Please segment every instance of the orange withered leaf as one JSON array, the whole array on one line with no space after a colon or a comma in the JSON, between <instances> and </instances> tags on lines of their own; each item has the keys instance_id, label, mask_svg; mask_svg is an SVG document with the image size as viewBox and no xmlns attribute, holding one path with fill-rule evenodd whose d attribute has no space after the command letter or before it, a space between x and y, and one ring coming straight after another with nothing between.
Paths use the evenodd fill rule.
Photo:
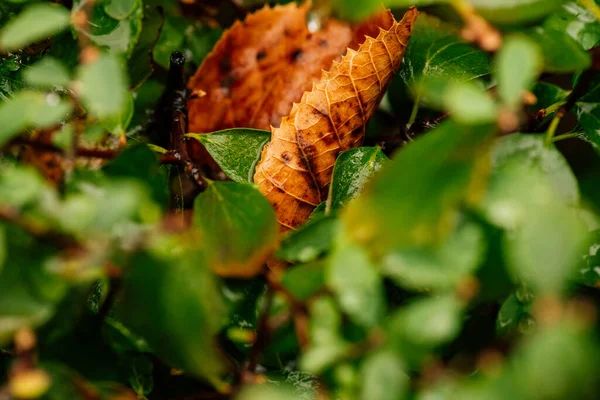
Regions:
<instances>
[{"instance_id":1,"label":"orange withered leaf","mask_svg":"<svg viewBox=\"0 0 600 400\"><path fill-rule=\"evenodd\" d=\"M284 229L292 229L305 222L316 206L326 198L336 157L340 152L360 145L364 138L366 123L376 110L394 74L399 69L418 11L411 7L400 22L396 22L388 29L381 29L376 38L368 37L358 50L349 49L340 62L335 62L329 71L323 71L321 80L313 86L312 91L304 93L300 102L294 104L288 117L283 117L280 128L272 128L272 141L263 148L262 160L258 163L254 179L260 190L270 201L276 209L279 222Z\"/></svg>"},{"instance_id":2,"label":"orange withered leaf","mask_svg":"<svg viewBox=\"0 0 600 400\"><path fill-rule=\"evenodd\" d=\"M238 21L225 33L188 83L188 87L193 91L201 90L207 95L189 100L189 132L203 133L236 127L247 127L268 130L271 126L279 126L282 117L289 114L293 103L299 101L303 93L311 89L312 84L320 79L322 69L327 69L349 48L357 49L367 36L377 36L380 28L389 29L395 21L390 13L384 12L357 26L331 19L316 32L311 32L306 24L311 2L306 2L301 6L291 3L284 6L267 7L249 16L242 22ZM192 140L189 151L194 159L202 160L207 156L198 142Z\"/></svg>"}]
</instances>

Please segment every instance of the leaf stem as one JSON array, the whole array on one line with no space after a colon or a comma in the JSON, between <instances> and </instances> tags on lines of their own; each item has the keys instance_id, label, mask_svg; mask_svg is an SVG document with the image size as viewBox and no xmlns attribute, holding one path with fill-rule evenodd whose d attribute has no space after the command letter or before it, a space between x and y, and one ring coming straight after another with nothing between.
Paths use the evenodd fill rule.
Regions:
<instances>
[{"instance_id":1,"label":"leaf stem","mask_svg":"<svg viewBox=\"0 0 600 400\"><path fill-rule=\"evenodd\" d=\"M552 120L546 132L545 145L548 146L553 142L554 135L559 124L564 114L560 109Z\"/></svg>"},{"instance_id":2,"label":"leaf stem","mask_svg":"<svg viewBox=\"0 0 600 400\"><path fill-rule=\"evenodd\" d=\"M568 139L572 138L576 138L580 136L582 134L579 132L571 132L563 134L553 137L551 141L552 143Z\"/></svg>"},{"instance_id":3,"label":"leaf stem","mask_svg":"<svg viewBox=\"0 0 600 400\"><path fill-rule=\"evenodd\" d=\"M409 128L415 123L417 115L419 110L420 104L420 95L418 95L415 99L411 113L411 114L407 123L407 127Z\"/></svg>"},{"instance_id":4,"label":"leaf stem","mask_svg":"<svg viewBox=\"0 0 600 400\"><path fill-rule=\"evenodd\" d=\"M578 2L592 14L593 14L595 18L599 21L600 21L600 6L597 5L594 0L578 0Z\"/></svg>"}]
</instances>

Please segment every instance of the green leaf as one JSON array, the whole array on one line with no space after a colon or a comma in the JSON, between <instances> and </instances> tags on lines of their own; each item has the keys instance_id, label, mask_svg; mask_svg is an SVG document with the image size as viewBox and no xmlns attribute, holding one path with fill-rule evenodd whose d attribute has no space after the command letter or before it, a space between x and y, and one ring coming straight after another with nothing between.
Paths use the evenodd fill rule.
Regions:
<instances>
[{"instance_id":1,"label":"green leaf","mask_svg":"<svg viewBox=\"0 0 600 400\"><path fill-rule=\"evenodd\" d=\"M130 358L128 365L129 364L130 375L128 380L132 388L139 397L150 394L154 386L153 373L153 364L145 355L135 355Z\"/></svg>"},{"instance_id":2,"label":"green leaf","mask_svg":"<svg viewBox=\"0 0 600 400\"><path fill-rule=\"evenodd\" d=\"M327 205L327 213L340 209L346 205L353 199L359 195L364 185L384 164L388 159L379 147L362 147L350 150L341 153L336 160L333 173Z\"/></svg>"},{"instance_id":3,"label":"green leaf","mask_svg":"<svg viewBox=\"0 0 600 400\"><path fill-rule=\"evenodd\" d=\"M544 27L550 28L559 31L565 32L580 44L584 50L589 50L597 44L600 40L600 23L592 13L586 8L574 1L566 2L562 7L550 16L544 23Z\"/></svg>"},{"instance_id":4,"label":"green leaf","mask_svg":"<svg viewBox=\"0 0 600 400\"><path fill-rule=\"evenodd\" d=\"M133 1L133 8L125 18L114 18L107 13L108 10L117 11L111 8L111 4L118 2L128 2L132 0L113 0L113 3L107 4L100 2L94 4L90 18L90 31L87 35L91 42L105 49L110 53L115 54L124 54L128 56L131 54L140 36L142 29L143 10L141 1ZM74 8L81 7L81 2L74 2Z\"/></svg>"},{"instance_id":5,"label":"green leaf","mask_svg":"<svg viewBox=\"0 0 600 400\"><path fill-rule=\"evenodd\" d=\"M254 170L261 156L262 149L266 143L270 141L270 132L260 130L245 128L235 128L216 132L209 134L187 134L191 137L200 141L229 178L237 182L244 183L253 183Z\"/></svg>"},{"instance_id":6,"label":"green leaf","mask_svg":"<svg viewBox=\"0 0 600 400\"><path fill-rule=\"evenodd\" d=\"M283 286L289 290L295 297L302 301L306 301L311 296L324 286L324 265L320 262L314 262L312 263L289 267L285 272L281 282Z\"/></svg>"},{"instance_id":7,"label":"green leaf","mask_svg":"<svg viewBox=\"0 0 600 400\"><path fill-rule=\"evenodd\" d=\"M394 353L388 350L383 350L369 356L361 363L360 375L362 380L360 400L395 400L404 398L410 387L410 378L403 370L403 364Z\"/></svg>"},{"instance_id":8,"label":"green leaf","mask_svg":"<svg viewBox=\"0 0 600 400\"><path fill-rule=\"evenodd\" d=\"M196 65L200 65L204 59L212 50L219 39L220 39L224 31L219 27L213 27L206 25L195 23L185 30L186 40L185 47L191 51L191 61Z\"/></svg>"},{"instance_id":9,"label":"green leaf","mask_svg":"<svg viewBox=\"0 0 600 400\"><path fill-rule=\"evenodd\" d=\"M596 230L594 233L594 239L582 256L582 260L580 264L579 272L580 276L577 281L582 283L591 287L600 287L600 230Z\"/></svg>"},{"instance_id":10,"label":"green leaf","mask_svg":"<svg viewBox=\"0 0 600 400\"><path fill-rule=\"evenodd\" d=\"M22 231L12 226L5 225L6 233L6 262L0 273L0 346L4 346L12 339L12 335L20 329L27 327L37 327L48 321L55 311L55 307L66 293L67 287L66 283L47 268L47 259L55 252L50 246L36 242ZM35 247L35 251L30 250Z\"/></svg>"},{"instance_id":11,"label":"green leaf","mask_svg":"<svg viewBox=\"0 0 600 400\"><path fill-rule=\"evenodd\" d=\"M30 166L25 166L3 165L0 171L0 196L3 204L19 208L34 204L39 198L43 198L47 193L49 188L37 170Z\"/></svg>"},{"instance_id":12,"label":"green leaf","mask_svg":"<svg viewBox=\"0 0 600 400\"><path fill-rule=\"evenodd\" d=\"M567 0L469 0L478 13L487 19L495 23L506 25L520 25L525 24L539 20L559 8Z\"/></svg>"},{"instance_id":13,"label":"green leaf","mask_svg":"<svg viewBox=\"0 0 600 400\"><path fill-rule=\"evenodd\" d=\"M461 126L452 121L447 121L416 140L396 155L367 186L362 194L342 214L346 234L354 241L372 250L379 257L388 250L410 247L416 245L432 245L438 243L452 231L455 224L453 216L459 206L471 195L480 190L484 171L487 167L483 162L488 147L489 138L495 130L488 126Z\"/></svg>"},{"instance_id":14,"label":"green leaf","mask_svg":"<svg viewBox=\"0 0 600 400\"><path fill-rule=\"evenodd\" d=\"M536 113L542 110L543 114L538 117L545 118L553 116L560 107L565 102L569 92L555 85L545 82L537 82L532 91L537 100L535 104L528 107L529 111L532 113Z\"/></svg>"},{"instance_id":15,"label":"green leaf","mask_svg":"<svg viewBox=\"0 0 600 400\"><path fill-rule=\"evenodd\" d=\"M458 38L456 30L442 23L438 19L421 15L417 20L405 54L403 63L399 73L408 87L414 86L417 82L437 77L463 82L472 80L490 74L491 70L489 59L485 53L462 41ZM424 95L417 90L415 94L415 108L419 105Z\"/></svg>"},{"instance_id":16,"label":"green leaf","mask_svg":"<svg viewBox=\"0 0 600 400\"><path fill-rule=\"evenodd\" d=\"M574 278L577 272L576 268L580 255L586 247L588 240L587 228L576 212L568 208L551 204L546 207L542 207L534 212L530 211L523 224L506 238L505 248L509 266L514 277L527 283L540 292L558 292L564 289L570 279Z\"/></svg>"},{"instance_id":17,"label":"green leaf","mask_svg":"<svg viewBox=\"0 0 600 400\"><path fill-rule=\"evenodd\" d=\"M564 205L576 206L579 202L579 190L577 181L564 157L553 146L545 147L543 135L513 134L497 139L493 149L492 160L493 170L487 194L481 205L481 209L488 220L498 226L511 229L525 221L530 212L550 203L555 199ZM527 168L530 172L520 177L520 168Z\"/></svg>"},{"instance_id":18,"label":"green leaf","mask_svg":"<svg viewBox=\"0 0 600 400\"><path fill-rule=\"evenodd\" d=\"M450 295L437 297L425 298L414 301L408 305L400 309L392 318L390 329L393 335L397 335L415 345L419 346L434 347L454 339L460 331L462 324L463 309L458 299Z\"/></svg>"},{"instance_id":19,"label":"green leaf","mask_svg":"<svg viewBox=\"0 0 600 400\"><path fill-rule=\"evenodd\" d=\"M165 17L161 33L155 46L152 51L154 61L163 68L168 69L170 62L170 56L173 51L180 51L183 49L185 39L183 27L189 24L185 18L178 16L172 16L170 15Z\"/></svg>"},{"instance_id":20,"label":"green leaf","mask_svg":"<svg viewBox=\"0 0 600 400\"><path fill-rule=\"evenodd\" d=\"M69 72L67 70L60 61L50 57L44 57L43 59L32 66L25 71L24 76L25 80L29 85L47 88L52 88L56 86L68 87L70 80Z\"/></svg>"},{"instance_id":21,"label":"green leaf","mask_svg":"<svg viewBox=\"0 0 600 400\"><path fill-rule=\"evenodd\" d=\"M172 237L162 242L151 254L136 254L126 270L123 285L123 297L117 309L120 319L137 334L145 338L156 354L168 363L193 375L205 378L214 384L218 383L220 374L224 371L224 364L216 348L214 336L222 326L226 316L226 311L214 277L209 270L208 263L203 255L187 251Z\"/></svg>"},{"instance_id":22,"label":"green leaf","mask_svg":"<svg viewBox=\"0 0 600 400\"><path fill-rule=\"evenodd\" d=\"M135 48L132 50L132 54L128 61L128 65L127 69L129 72L131 87L138 88L148 79L154 70L154 65L152 55L152 51L161 33L164 20L163 14L159 8L155 7L145 7L142 25L142 30Z\"/></svg>"},{"instance_id":23,"label":"green leaf","mask_svg":"<svg viewBox=\"0 0 600 400\"><path fill-rule=\"evenodd\" d=\"M511 36L506 39L495 60L495 72L498 83L498 92L499 96L504 103L512 108L516 108L521 103L522 97L525 91L530 89L538 75L541 71L543 62L539 48L533 41L521 36ZM515 60L519 60L518 64Z\"/></svg>"},{"instance_id":24,"label":"green leaf","mask_svg":"<svg viewBox=\"0 0 600 400\"><path fill-rule=\"evenodd\" d=\"M575 106L575 111L581 127L583 129L582 138L593 144L596 147L600 146L600 103L595 103L577 102Z\"/></svg>"},{"instance_id":25,"label":"green leaf","mask_svg":"<svg viewBox=\"0 0 600 400\"><path fill-rule=\"evenodd\" d=\"M0 225L0 274L1 274L6 260L7 248L6 231L3 225Z\"/></svg>"},{"instance_id":26,"label":"green leaf","mask_svg":"<svg viewBox=\"0 0 600 400\"><path fill-rule=\"evenodd\" d=\"M558 73L563 73L572 72L588 68L591 64L591 56L583 49L581 45L564 31L542 26L540 26L526 32L527 36L538 44L543 54L543 67L544 71ZM560 48L560 53L556 51Z\"/></svg>"},{"instance_id":27,"label":"green leaf","mask_svg":"<svg viewBox=\"0 0 600 400\"><path fill-rule=\"evenodd\" d=\"M115 55L103 54L90 64L82 65L78 71L78 80L81 82L80 95L84 103L90 112L101 119L114 116L121 113L126 104L126 93L128 85L126 77L120 61Z\"/></svg>"},{"instance_id":28,"label":"green leaf","mask_svg":"<svg viewBox=\"0 0 600 400\"><path fill-rule=\"evenodd\" d=\"M167 186L167 178L163 169L160 168L157 155L145 144L139 143L126 148L117 158L109 162L103 169L105 174L108 176L124 178L134 178L139 182L147 186L157 204L166 204L168 199Z\"/></svg>"},{"instance_id":29,"label":"green leaf","mask_svg":"<svg viewBox=\"0 0 600 400\"><path fill-rule=\"evenodd\" d=\"M356 246L345 243L345 239L341 238L338 243L326 267L325 276L326 284L337 296L341 309L348 314L352 321L366 328L372 328L378 324L385 312L385 307L383 282L378 272L377 266L369 259L369 255L362 249Z\"/></svg>"},{"instance_id":30,"label":"green leaf","mask_svg":"<svg viewBox=\"0 0 600 400\"><path fill-rule=\"evenodd\" d=\"M585 330L581 330L574 321L565 320L528 337L512 360L510 368L510 381L505 383L512 387L520 388L522 398L540 399L547 398L563 399L570 398L594 398L595 385L600 356L596 339Z\"/></svg>"},{"instance_id":31,"label":"green leaf","mask_svg":"<svg viewBox=\"0 0 600 400\"><path fill-rule=\"evenodd\" d=\"M101 121L101 124L104 128L115 136L118 137L124 136L127 129L132 119L134 111L135 104L134 103L133 97L130 92L125 92L125 105L118 114L106 118Z\"/></svg>"},{"instance_id":32,"label":"green leaf","mask_svg":"<svg viewBox=\"0 0 600 400\"><path fill-rule=\"evenodd\" d=\"M338 219L331 217L324 217L312 223L308 223L298 230L292 232L284 238L279 249L276 254L277 258L292 262L298 262L303 263L313 261L330 250L336 232L338 228Z\"/></svg>"},{"instance_id":33,"label":"green leaf","mask_svg":"<svg viewBox=\"0 0 600 400\"><path fill-rule=\"evenodd\" d=\"M461 225L453 235L438 249L433 250L421 249L410 249L392 252L385 256L382 260L382 273L389 277L399 286L409 289L422 291L427 290L445 291L454 289L464 279L473 274L483 261L486 251L486 245L484 235L480 227L475 223L468 221Z\"/></svg>"},{"instance_id":34,"label":"green leaf","mask_svg":"<svg viewBox=\"0 0 600 400\"><path fill-rule=\"evenodd\" d=\"M503 303L498 313L496 321L496 332L500 334L516 331L522 318L527 317L528 314L524 305L517 298L515 294L511 294Z\"/></svg>"},{"instance_id":35,"label":"green leaf","mask_svg":"<svg viewBox=\"0 0 600 400\"><path fill-rule=\"evenodd\" d=\"M350 345L344 341L340 335L341 321L341 316L336 308L332 299L327 297L320 297L310 303L310 330L311 346L307 351L303 352L300 362L301 369L310 373L319 374L344 357Z\"/></svg>"},{"instance_id":36,"label":"green leaf","mask_svg":"<svg viewBox=\"0 0 600 400\"><path fill-rule=\"evenodd\" d=\"M306 397L298 394L293 388L288 385L283 385L283 386L271 384L255 384L253 385L244 385L243 389L239 395L234 398L237 400L301 400L306 399Z\"/></svg>"},{"instance_id":37,"label":"green leaf","mask_svg":"<svg viewBox=\"0 0 600 400\"><path fill-rule=\"evenodd\" d=\"M67 118L67 114L72 110L72 104L62 100L58 94L54 93L46 94L25 90L15 95L11 100L0 103L0 139L0 146L4 144L23 131L30 128L47 128L59 123Z\"/></svg>"},{"instance_id":38,"label":"green leaf","mask_svg":"<svg viewBox=\"0 0 600 400\"><path fill-rule=\"evenodd\" d=\"M472 82L459 82L437 77L426 79L419 83L416 88L417 92L422 94L431 108L440 108L452 114L452 118L460 123L469 124L483 124L493 122L496 118L496 104L490 93L486 92L483 87Z\"/></svg>"},{"instance_id":39,"label":"green leaf","mask_svg":"<svg viewBox=\"0 0 600 400\"><path fill-rule=\"evenodd\" d=\"M69 11L60 5L48 3L37 3L27 7L13 19L6 24L0 32L0 48L9 51L18 49L57 33L68 27L70 20L70 15Z\"/></svg>"},{"instance_id":40,"label":"green leaf","mask_svg":"<svg viewBox=\"0 0 600 400\"><path fill-rule=\"evenodd\" d=\"M110 16L116 19L121 20L126 18L133 12L136 7L137 0L109 0L104 6L105 12Z\"/></svg>"},{"instance_id":41,"label":"green leaf","mask_svg":"<svg viewBox=\"0 0 600 400\"><path fill-rule=\"evenodd\" d=\"M206 190L197 197L194 203L194 225L201 232L205 250L208 256L210 264L219 274L226 276L248 277L257 274L264 263L276 246L278 229L275 213L271 205L260 193L254 185L231 182L210 182Z\"/></svg>"}]
</instances>

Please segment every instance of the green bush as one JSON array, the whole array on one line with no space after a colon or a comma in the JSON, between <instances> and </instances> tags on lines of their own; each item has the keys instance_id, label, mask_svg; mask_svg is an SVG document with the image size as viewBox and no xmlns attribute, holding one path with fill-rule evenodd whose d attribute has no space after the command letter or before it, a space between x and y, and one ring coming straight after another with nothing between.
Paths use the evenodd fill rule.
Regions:
<instances>
[{"instance_id":1,"label":"green bush","mask_svg":"<svg viewBox=\"0 0 600 400\"><path fill-rule=\"evenodd\" d=\"M421 11L400 70L366 131L365 146L342 153L336 161L329 196L300 229L279 239L274 211L252 182L253 171L270 133L240 128L186 138L200 141L230 180L174 158L155 133L171 123L169 99L177 95L177 72L190 76L237 14L263 6L261 1L208 1L185 5L173 0L81 0L69 1L1 0L0 9L0 398L85 399L371 399L596 399L600 394L600 340L597 313L600 302L600 189L600 3L593 0L383 0L394 12L415 4ZM380 6L380 0L313 1L319 12L350 20L364 19ZM220 28L183 10L206 7L216 10ZM269 254L289 264L279 277L261 263ZM173 51L184 53L187 63L168 66Z\"/></svg>"}]
</instances>

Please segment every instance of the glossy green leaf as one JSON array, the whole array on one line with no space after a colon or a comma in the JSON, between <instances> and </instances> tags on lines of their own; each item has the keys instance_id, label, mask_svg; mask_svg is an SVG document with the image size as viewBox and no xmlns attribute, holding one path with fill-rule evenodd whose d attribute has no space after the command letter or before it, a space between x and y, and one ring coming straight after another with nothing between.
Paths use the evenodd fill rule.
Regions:
<instances>
[{"instance_id":1,"label":"glossy green leaf","mask_svg":"<svg viewBox=\"0 0 600 400\"><path fill-rule=\"evenodd\" d=\"M600 23L590 11L576 1L571 1L565 3L562 7L555 12L544 22L544 26L558 31L562 31L568 34L580 44L584 50L588 50L595 46L600 40Z\"/></svg>"},{"instance_id":2,"label":"glossy green leaf","mask_svg":"<svg viewBox=\"0 0 600 400\"><path fill-rule=\"evenodd\" d=\"M434 18L421 15L417 20L411 38L409 42L399 74L408 87L414 86L417 82L431 78L443 78L462 82L472 80L490 74L491 70L489 59L485 53L462 41L458 38L456 30ZM415 102L417 107L422 100L423 94L416 91L415 96Z\"/></svg>"},{"instance_id":3,"label":"glossy green leaf","mask_svg":"<svg viewBox=\"0 0 600 400\"><path fill-rule=\"evenodd\" d=\"M448 120L416 140L396 155L367 186L364 191L346 210L342 215L346 233L352 240L365 246L377 255L381 255L389 250L418 245L430 245L438 243L452 231L455 224L454 215L458 207L462 203L475 191L480 191L481 178L487 167L482 161L487 151L490 136L494 133L493 127L485 126L462 126Z\"/></svg>"},{"instance_id":4,"label":"glossy green leaf","mask_svg":"<svg viewBox=\"0 0 600 400\"><path fill-rule=\"evenodd\" d=\"M105 4L101 2L95 3L92 9L90 20L90 31L87 35L91 42L113 54L124 54L128 56L131 54L140 36L142 29L143 10L141 1L135 1L131 4L125 4L133 0L112 0L112 2ZM116 15L122 15L128 11L128 15L121 17L114 17L110 15L109 11ZM120 10L117 10L118 3L125 7ZM73 7L79 7L79 3L75 2ZM129 7L133 7L129 10L124 10Z\"/></svg>"},{"instance_id":5,"label":"glossy green leaf","mask_svg":"<svg viewBox=\"0 0 600 400\"><path fill-rule=\"evenodd\" d=\"M70 14L68 10L58 4L46 3L38 3L30 5L26 8L15 18L7 23L0 32L0 48L6 50L15 50L23 47L52 35L58 33L67 27L70 21Z\"/></svg>"},{"instance_id":6,"label":"glossy green leaf","mask_svg":"<svg viewBox=\"0 0 600 400\"><path fill-rule=\"evenodd\" d=\"M126 104L126 93L128 85L126 77L120 61L116 56L106 54L102 54L91 64L82 65L79 69L78 74L78 78L81 82L80 95L88 110L99 118L111 117L121 113Z\"/></svg>"},{"instance_id":7,"label":"glossy green leaf","mask_svg":"<svg viewBox=\"0 0 600 400\"><path fill-rule=\"evenodd\" d=\"M330 250L332 245L335 234L338 228L338 219L331 217L324 217L312 223L308 223L298 230L292 232L284 238L279 249L275 255L279 258L291 262L296 262L303 263L313 261Z\"/></svg>"},{"instance_id":8,"label":"glossy green leaf","mask_svg":"<svg viewBox=\"0 0 600 400\"><path fill-rule=\"evenodd\" d=\"M146 339L157 355L174 366L183 369L190 374L204 378L215 384L219 381L219 376L224 370L224 363L215 346L214 337L224 322L226 311L215 280L209 269L208 262L202 254L187 252L173 238L161 244L160 249L154 250L152 254L137 254L127 269L123 284L123 297L117 311L122 321L136 333ZM181 257L182 250L186 256Z\"/></svg>"},{"instance_id":9,"label":"glossy green leaf","mask_svg":"<svg viewBox=\"0 0 600 400\"><path fill-rule=\"evenodd\" d=\"M579 121L580 125L583 130L582 134L582 138L593 144L595 147L600 146L600 103L595 103L577 102L575 108L576 114Z\"/></svg>"},{"instance_id":10,"label":"glossy green leaf","mask_svg":"<svg viewBox=\"0 0 600 400\"><path fill-rule=\"evenodd\" d=\"M47 128L59 123L67 118L68 113L72 110L72 104L61 99L59 95L55 93L42 94L42 93L25 90L15 95L11 100L0 103L0 139L0 145L3 145L15 136L25 130L31 128Z\"/></svg>"},{"instance_id":11,"label":"glossy green leaf","mask_svg":"<svg viewBox=\"0 0 600 400\"><path fill-rule=\"evenodd\" d=\"M521 36L511 36L506 39L495 60L495 72L498 83L498 92L499 96L504 103L511 107L516 108L521 102L524 92L530 89L542 68L542 57L538 46L532 41ZM518 64L515 60L519 60Z\"/></svg>"},{"instance_id":12,"label":"glossy green leaf","mask_svg":"<svg viewBox=\"0 0 600 400\"><path fill-rule=\"evenodd\" d=\"M520 321L525 318L529 318L528 313L527 306L520 302L515 294L511 294L502 304L496 320L496 333L503 334L517 331Z\"/></svg>"},{"instance_id":13,"label":"glossy green leaf","mask_svg":"<svg viewBox=\"0 0 600 400\"><path fill-rule=\"evenodd\" d=\"M254 185L231 182L210 182L206 190L197 197L194 203L194 226L198 228L202 234L202 240L212 268L222 275L231 276L247 277L257 274L266 260L275 248L278 239L277 234L278 228L274 211L271 205L260 193Z\"/></svg>"},{"instance_id":14,"label":"glossy green leaf","mask_svg":"<svg viewBox=\"0 0 600 400\"><path fill-rule=\"evenodd\" d=\"M410 378L403 370L403 364L393 352L384 350L371 355L366 358L361 365L360 374L362 382L361 400L395 400L404 398L409 389L410 383Z\"/></svg>"},{"instance_id":15,"label":"glossy green leaf","mask_svg":"<svg viewBox=\"0 0 600 400\"><path fill-rule=\"evenodd\" d=\"M324 286L324 275L325 269L322 262L315 262L291 267L286 270L281 281L282 285L288 289L290 293L300 300L306 300Z\"/></svg>"},{"instance_id":16,"label":"glossy green leaf","mask_svg":"<svg viewBox=\"0 0 600 400\"><path fill-rule=\"evenodd\" d=\"M536 113L536 115L540 120L547 119L553 116L564 103L565 102L569 92L556 85L545 82L537 82L532 91L537 100L535 104L528 106L528 110L532 113Z\"/></svg>"},{"instance_id":17,"label":"glossy green leaf","mask_svg":"<svg viewBox=\"0 0 600 400\"><path fill-rule=\"evenodd\" d=\"M137 0L109 0L104 7L105 12L110 16L114 18L119 20L127 18L134 10L136 7Z\"/></svg>"},{"instance_id":18,"label":"glossy green leaf","mask_svg":"<svg viewBox=\"0 0 600 400\"><path fill-rule=\"evenodd\" d=\"M534 28L526 33L528 37L536 42L542 51L543 59L543 70L550 72L561 73L572 72L587 69L591 64L591 56L583 49L582 45L570 36L564 31L542 26ZM560 54L555 50L560 48Z\"/></svg>"},{"instance_id":19,"label":"glossy green leaf","mask_svg":"<svg viewBox=\"0 0 600 400\"><path fill-rule=\"evenodd\" d=\"M25 71L24 76L25 80L29 85L50 88L57 86L67 87L70 81L70 77L68 72L61 62L51 57L44 57L43 59L32 66Z\"/></svg>"},{"instance_id":20,"label":"glossy green leaf","mask_svg":"<svg viewBox=\"0 0 600 400\"><path fill-rule=\"evenodd\" d=\"M266 143L270 140L270 133L266 131L244 128L235 128L216 132L209 134L187 134L191 137L200 141L229 178L237 182L246 183L253 183L254 170L261 156L262 149Z\"/></svg>"},{"instance_id":21,"label":"glossy green leaf","mask_svg":"<svg viewBox=\"0 0 600 400\"><path fill-rule=\"evenodd\" d=\"M419 299L400 309L392 318L390 330L393 334L401 337L418 346L434 347L451 340L459 333L461 326L463 310L459 300L452 296L444 296Z\"/></svg>"},{"instance_id":22,"label":"glossy green leaf","mask_svg":"<svg viewBox=\"0 0 600 400\"><path fill-rule=\"evenodd\" d=\"M378 272L377 265L373 264L365 250L351 244L345 243L345 239L340 239L326 267L325 278L327 285L336 295L342 310L356 323L367 328L372 328L378 324L385 312L383 282Z\"/></svg>"},{"instance_id":23,"label":"glossy green leaf","mask_svg":"<svg viewBox=\"0 0 600 400\"><path fill-rule=\"evenodd\" d=\"M341 153L336 160L327 205L327 213L340 209L349 203L350 201L358 196L366 182L376 174L388 159L379 147L361 147Z\"/></svg>"},{"instance_id":24,"label":"glossy green leaf","mask_svg":"<svg viewBox=\"0 0 600 400\"><path fill-rule=\"evenodd\" d=\"M480 227L472 222L466 222L460 226L454 234L438 249L433 250L417 249L400 250L387 254L382 260L382 273L391 278L397 285L409 289L422 291L429 290L443 291L455 289L460 282L476 271L483 261L486 251L486 245L484 235Z\"/></svg>"}]
</instances>

